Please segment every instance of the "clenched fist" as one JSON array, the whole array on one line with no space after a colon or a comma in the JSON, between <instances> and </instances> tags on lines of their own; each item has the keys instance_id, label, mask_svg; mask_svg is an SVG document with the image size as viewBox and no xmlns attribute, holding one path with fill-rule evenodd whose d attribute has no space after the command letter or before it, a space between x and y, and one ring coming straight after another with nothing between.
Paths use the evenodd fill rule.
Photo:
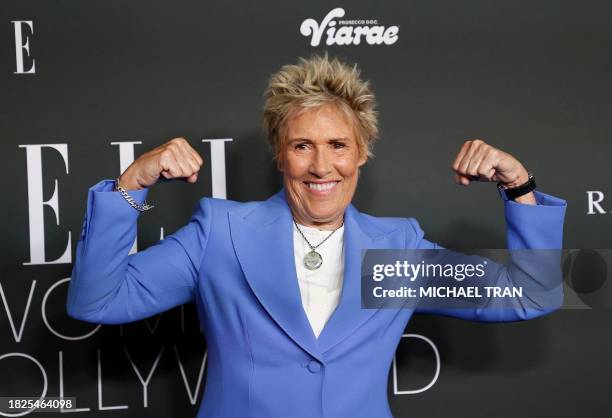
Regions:
<instances>
[{"instance_id":1,"label":"clenched fist","mask_svg":"<svg viewBox=\"0 0 612 418\"><path fill-rule=\"evenodd\" d=\"M528 181L528 172L524 167L516 158L509 154L488 144L484 140L477 139L465 142L461 148L452 165L452 169L455 173L455 181L459 184L468 186L471 181L488 181L501 183L504 188L511 188L519 186ZM535 198L533 193L529 193L516 199L518 203L536 204Z\"/></svg>"},{"instance_id":2,"label":"clenched fist","mask_svg":"<svg viewBox=\"0 0 612 418\"><path fill-rule=\"evenodd\" d=\"M203 163L203 159L190 145L185 138L175 138L142 155L131 164L118 179L119 185L128 190L139 190L153 185L159 180L160 176L169 179L183 179L190 183L195 183L197 179L198 173Z\"/></svg>"}]
</instances>

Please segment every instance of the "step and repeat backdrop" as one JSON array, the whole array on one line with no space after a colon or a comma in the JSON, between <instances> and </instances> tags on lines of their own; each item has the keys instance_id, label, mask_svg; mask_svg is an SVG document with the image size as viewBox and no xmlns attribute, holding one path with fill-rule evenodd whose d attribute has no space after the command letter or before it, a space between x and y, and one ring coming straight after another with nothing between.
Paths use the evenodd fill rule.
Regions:
<instances>
[{"instance_id":1,"label":"step and repeat backdrop","mask_svg":"<svg viewBox=\"0 0 612 418\"><path fill-rule=\"evenodd\" d=\"M269 75L285 64L323 52L357 65L371 83L379 101L381 137L374 150L375 156L362 170L355 206L375 216L415 216L430 239L450 248L504 248L504 209L493 184L476 184L466 188L454 185L450 164L464 140L482 138L517 157L536 177L540 190L568 200L564 246L575 249L604 249L612 246L612 4L609 0L503 1L478 0L342 1L176 1L3 1L0 5L0 136L2 235L0 247L0 397L58 397L76 399L76 410L51 412L45 416L109 417L194 417L206 382L207 351L192 304L139 322L120 326L101 326L75 321L65 314L65 299L89 187L103 179L114 179L140 154L176 136L186 137L207 161L197 183L170 182L154 186L148 197L157 207L141 216L135 250L145 248L184 225L200 196L212 196L242 201L266 199L282 184L261 128L262 95ZM567 309L526 323L480 324L433 316L413 317L399 345L389 374L388 395L395 417L608 417L612 412L612 312L604 309ZM18 416L5 407L0 416Z\"/></svg>"}]
</instances>

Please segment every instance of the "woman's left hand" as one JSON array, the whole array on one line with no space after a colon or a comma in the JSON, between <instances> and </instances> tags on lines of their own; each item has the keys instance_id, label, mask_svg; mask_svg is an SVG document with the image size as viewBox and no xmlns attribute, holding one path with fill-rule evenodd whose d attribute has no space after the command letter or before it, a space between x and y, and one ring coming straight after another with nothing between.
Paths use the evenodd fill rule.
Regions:
<instances>
[{"instance_id":1,"label":"woman's left hand","mask_svg":"<svg viewBox=\"0 0 612 418\"><path fill-rule=\"evenodd\" d=\"M516 158L509 154L488 144L484 141L480 139L465 141L451 166L455 174L455 180L458 184L467 186L472 181L487 181L501 183L504 187L509 188L520 186L528 181L528 172L520 162ZM515 200L520 203L528 203L535 204L535 198L532 193L529 193Z\"/></svg>"}]
</instances>

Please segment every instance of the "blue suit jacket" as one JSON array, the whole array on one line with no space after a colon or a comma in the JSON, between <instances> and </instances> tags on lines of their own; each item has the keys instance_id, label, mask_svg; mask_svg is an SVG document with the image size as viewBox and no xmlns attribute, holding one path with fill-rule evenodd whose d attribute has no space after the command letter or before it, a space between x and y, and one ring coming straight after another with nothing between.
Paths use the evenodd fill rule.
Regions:
<instances>
[{"instance_id":1,"label":"blue suit jacket","mask_svg":"<svg viewBox=\"0 0 612 418\"><path fill-rule=\"evenodd\" d=\"M72 317L91 322L115 324L138 320L194 300L197 304L202 329L208 344L207 382L198 417L217 418L343 418L376 418L391 417L387 396L388 373L395 349L413 310L360 310L360 258L362 249L385 248L436 248L435 244L425 240L415 219L374 217L359 212L351 205L345 212L345 274L340 303L318 338L314 336L302 306L293 255L292 217L282 191L264 202L243 203L207 198L201 199L189 223L151 248L127 256L135 238L138 212L129 206L118 193L112 192L112 181L103 181L90 189L86 216L77 251L67 303L68 312ZM561 248L565 202L538 192L539 206L522 205L512 202L505 202L508 244L509 248ZM441 313L480 321L505 321L527 319L548 312L520 308L503 311L471 310L450 311ZM131 193L142 203L147 190Z\"/></svg>"}]
</instances>

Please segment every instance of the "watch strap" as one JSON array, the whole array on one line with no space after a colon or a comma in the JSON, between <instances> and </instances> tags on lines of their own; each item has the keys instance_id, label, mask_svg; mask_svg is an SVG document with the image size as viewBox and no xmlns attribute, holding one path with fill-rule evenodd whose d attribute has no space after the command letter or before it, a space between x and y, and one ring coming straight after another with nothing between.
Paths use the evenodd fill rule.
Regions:
<instances>
[{"instance_id":1,"label":"watch strap","mask_svg":"<svg viewBox=\"0 0 612 418\"><path fill-rule=\"evenodd\" d=\"M536 189L536 184L534 176L531 174L529 174L527 182L524 183L516 187L510 188L504 188L502 184L500 183L497 185L499 193L502 199L506 201L509 200L514 200L519 197L531 192Z\"/></svg>"}]
</instances>

